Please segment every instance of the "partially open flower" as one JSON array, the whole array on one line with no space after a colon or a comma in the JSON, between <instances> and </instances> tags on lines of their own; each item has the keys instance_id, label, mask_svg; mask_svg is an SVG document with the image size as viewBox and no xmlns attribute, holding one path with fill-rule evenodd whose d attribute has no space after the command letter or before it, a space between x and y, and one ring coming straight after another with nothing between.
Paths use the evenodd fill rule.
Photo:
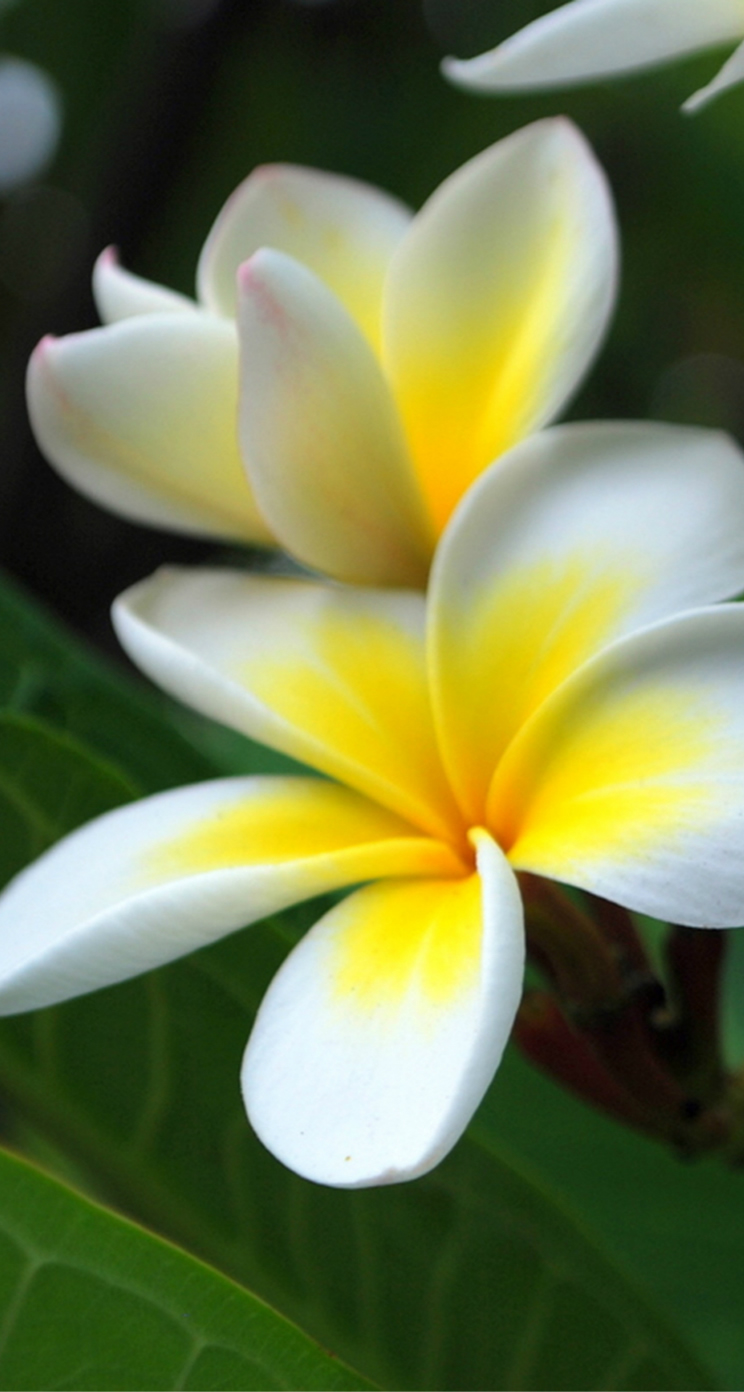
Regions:
<instances>
[{"instance_id":1,"label":"partially open flower","mask_svg":"<svg viewBox=\"0 0 744 1392\"><path fill-rule=\"evenodd\" d=\"M108 251L97 263L93 286L106 327L40 343L29 368L28 391L32 424L42 449L69 482L102 504L143 523L285 548L310 567L352 582L423 586L437 537L462 493L497 456L556 416L578 385L601 340L614 299L617 255L614 217L604 176L580 134L569 122L540 121L486 150L446 180L415 217L386 194L350 179L281 165L258 170L231 197L208 238L199 263L197 303L131 276Z\"/></svg>"},{"instance_id":2,"label":"partially open flower","mask_svg":"<svg viewBox=\"0 0 744 1392\"><path fill-rule=\"evenodd\" d=\"M292 952L267 992L245 1055L242 1084L249 1116L266 1145L289 1166L320 1183L355 1186L412 1178L436 1164L461 1135L498 1064L520 1000L524 950L523 914L515 871L556 879L647 914L694 926L733 926L744 917L744 608L709 605L744 588L744 469L738 449L718 434L665 426L557 426L522 443L472 487L447 527L437 552L428 595L253 576L227 571L161 571L116 602L116 626L127 651L152 678L198 710L299 759L325 776L228 778L161 794L104 816L61 842L15 880L0 901L0 1010L31 1009L118 981L181 955L294 902L328 890L363 884L321 919Z\"/></svg>"},{"instance_id":3,"label":"partially open flower","mask_svg":"<svg viewBox=\"0 0 744 1392\"><path fill-rule=\"evenodd\" d=\"M458 85L483 92L504 93L562 87L649 67L713 47L744 39L744 0L570 0L532 22L491 51L469 60L445 59L443 73ZM682 109L693 112L721 92L744 80L744 44L740 44L712 81L687 100Z\"/></svg>"}]
</instances>

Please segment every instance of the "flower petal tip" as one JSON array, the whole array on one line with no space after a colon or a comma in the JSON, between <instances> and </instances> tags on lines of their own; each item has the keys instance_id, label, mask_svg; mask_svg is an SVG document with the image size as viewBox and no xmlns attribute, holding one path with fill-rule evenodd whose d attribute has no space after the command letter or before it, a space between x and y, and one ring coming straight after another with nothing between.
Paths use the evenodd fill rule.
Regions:
<instances>
[{"instance_id":1,"label":"flower petal tip","mask_svg":"<svg viewBox=\"0 0 744 1392\"><path fill-rule=\"evenodd\" d=\"M441 61L440 66L440 70L443 76L456 81L464 61L452 56L445 56Z\"/></svg>"},{"instance_id":2,"label":"flower petal tip","mask_svg":"<svg viewBox=\"0 0 744 1392\"><path fill-rule=\"evenodd\" d=\"M289 263L294 266L298 264L294 259L283 252L272 247L262 246L252 253L238 268L237 275L239 287L249 291L257 284L262 284L268 275L281 269L284 264Z\"/></svg>"},{"instance_id":3,"label":"flower petal tip","mask_svg":"<svg viewBox=\"0 0 744 1392\"><path fill-rule=\"evenodd\" d=\"M241 308L256 315L259 321L269 326L282 337L286 334L289 318L280 298L275 292L274 285L277 272L281 273L281 262L292 259L269 248L261 248L239 266L237 273L239 322L241 315Z\"/></svg>"},{"instance_id":4,"label":"flower petal tip","mask_svg":"<svg viewBox=\"0 0 744 1392\"><path fill-rule=\"evenodd\" d=\"M95 267L118 267L120 264L119 248L112 244L104 248L100 253L95 262Z\"/></svg>"},{"instance_id":5,"label":"flower petal tip","mask_svg":"<svg viewBox=\"0 0 744 1392\"><path fill-rule=\"evenodd\" d=\"M56 356L56 350L59 340L56 335L46 334L37 343L30 356L26 371L26 383L27 391L32 392L35 384L50 377L53 372L53 365L52 358Z\"/></svg>"},{"instance_id":6,"label":"flower petal tip","mask_svg":"<svg viewBox=\"0 0 744 1392\"><path fill-rule=\"evenodd\" d=\"M261 248L239 265L237 272L237 281L239 292L249 293L259 278L265 248Z\"/></svg>"},{"instance_id":7,"label":"flower petal tip","mask_svg":"<svg viewBox=\"0 0 744 1392\"><path fill-rule=\"evenodd\" d=\"M33 351L31 359L44 357L58 340L56 335L50 334L46 334L40 340Z\"/></svg>"}]
</instances>

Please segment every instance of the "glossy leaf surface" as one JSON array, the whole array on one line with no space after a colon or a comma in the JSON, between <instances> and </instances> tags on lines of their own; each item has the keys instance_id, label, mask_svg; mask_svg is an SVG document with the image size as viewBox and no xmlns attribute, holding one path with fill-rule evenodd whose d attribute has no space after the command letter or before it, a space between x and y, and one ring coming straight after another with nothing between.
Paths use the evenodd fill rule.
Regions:
<instances>
[{"instance_id":1,"label":"glossy leaf surface","mask_svg":"<svg viewBox=\"0 0 744 1392\"><path fill-rule=\"evenodd\" d=\"M97 1207L5 1152L0 1155L0 1387L9 1388L152 1389L362 1389L371 1385L316 1346L278 1314L217 1273L124 1220Z\"/></svg>"}]
</instances>

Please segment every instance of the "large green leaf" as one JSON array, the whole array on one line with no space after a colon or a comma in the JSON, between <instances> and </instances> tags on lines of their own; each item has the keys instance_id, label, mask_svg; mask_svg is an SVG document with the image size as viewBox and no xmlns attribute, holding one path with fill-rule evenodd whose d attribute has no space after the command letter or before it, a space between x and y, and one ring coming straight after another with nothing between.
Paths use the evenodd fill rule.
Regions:
<instances>
[{"instance_id":1,"label":"large green leaf","mask_svg":"<svg viewBox=\"0 0 744 1392\"><path fill-rule=\"evenodd\" d=\"M325 1345L384 1386L418 1388L683 1388L711 1386L710 1379L547 1188L490 1146L466 1140L435 1173L413 1184L365 1192L329 1191L302 1181L275 1162L252 1137L242 1109L237 1083L240 1057L261 988L288 945L288 916L145 978L33 1016L5 1022L0 1030L0 1082L10 1099L93 1174L106 1196L254 1289Z\"/></svg>"},{"instance_id":2,"label":"large green leaf","mask_svg":"<svg viewBox=\"0 0 744 1392\"><path fill-rule=\"evenodd\" d=\"M7 1389L147 1389L362 1389L371 1385L326 1353L274 1311L219 1274L130 1223L99 1208L19 1160L0 1151L0 1388Z\"/></svg>"},{"instance_id":3,"label":"large green leaf","mask_svg":"<svg viewBox=\"0 0 744 1392\"><path fill-rule=\"evenodd\" d=\"M163 713L169 708L157 696L109 667L44 615L4 576L0 585L0 706L41 719L48 725L79 739L91 750L115 764L145 792L211 776L215 767L195 750Z\"/></svg>"},{"instance_id":4,"label":"large green leaf","mask_svg":"<svg viewBox=\"0 0 744 1392\"><path fill-rule=\"evenodd\" d=\"M688 1162L584 1106L511 1053L500 1070L472 1130L498 1153L528 1165L581 1214L625 1268L640 1274L662 1308L715 1370L726 1387L741 1388L744 1378L744 1174L715 1160Z\"/></svg>"}]
</instances>

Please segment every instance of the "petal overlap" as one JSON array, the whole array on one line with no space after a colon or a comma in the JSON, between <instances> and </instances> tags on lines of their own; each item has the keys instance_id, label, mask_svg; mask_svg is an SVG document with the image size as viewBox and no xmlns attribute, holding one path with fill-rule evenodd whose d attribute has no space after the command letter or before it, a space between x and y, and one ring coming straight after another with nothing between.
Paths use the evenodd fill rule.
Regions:
<instances>
[{"instance_id":1,"label":"petal overlap","mask_svg":"<svg viewBox=\"0 0 744 1392\"><path fill-rule=\"evenodd\" d=\"M0 904L0 1014L35 1008L122 980L176 958L302 899L377 876L455 874L460 867L449 848L421 835L401 819L347 789L314 778L229 778L164 793L107 814L62 841L13 882Z\"/></svg>"},{"instance_id":2,"label":"petal overlap","mask_svg":"<svg viewBox=\"0 0 744 1392\"><path fill-rule=\"evenodd\" d=\"M427 527L397 410L376 357L339 300L301 264L275 251L262 251L241 267L238 322L241 348L240 440L254 495L281 544L304 563L343 580L424 586L433 539Z\"/></svg>"},{"instance_id":3,"label":"petal overlap","mask_svg":"<svg viewBox=\"0 0 744 1392\"><path fill-rule=\"evenodd\" d=\"M237 443L238 351L234 327L203 312L186 313L149 313L132 316L100 329L41 342L31 360L28 373L28 406L36 438L59 472L81 492L132 520L193 533L265 543L272 537L254 505L245 476Z\"/></svg>"},{"instance_id":4,"label":"petal overlap","mask_svg":"<svg viewBox=\"0 0 744 1392\"><path fill-rule=\"evenodd\" d=\"M715 432L655 424L608 423L553 427L522 443L469 492L443 539L432 574L429 597L429 642L433 698L445 763L466 815L478 819L495 765L517 731L550 693L598 650L627 633L680 611L734 596L744 590L744 460L731 439Z\"/></svg>"},{"instance_id":5,"label":"petal overlap","mask_svg":"<svg viewBox=\"0 0 744 1392\"><path fill-rule=\"evenodd\" d=\"M255 170L230 197L210 233L199 260L197 279L200 300L214 312L234 318L236 310L236 275L238 267L264 246L286 253L310 269L335 294L373 345L379 344L382 288L391 254L405 232L412 216L404 204L374 187L348 177L289 165L268 165Z\"/></svg>"},{"instance_id":6,"label":"petal overlap","mask_svg":"<svg viewBox=\"0 0 744 1392\"><path fill-rule=\"evenodd\" d=\"M385 286L383 358L404 421L422 492L437 532L441 529L459 498L482 470L514 443L555 416L578 385L604 333L615 295L617 266L616 229L609 190L601 170L579 132L566 120L549 120L529 126L481 153L451 176L420 211L392 259Z\"/></svg>"},{"instance_id":7,"label":"petal overlap","mask_svg":"<svg viewBox=\"0 0 744 1392\"><path fill-rule=\"evenodd\" d=\"M153 680L203 713L353 786L436 836L457 837L459 820L439 759L429 703L424 648L424 599L417 593L381 592L230 572L165 570L121 596L114 610L117 633L128 653Z\"/></svg>"},{"instance_id":8,"label":"petal overlap","mask_svg":"<svg viewBox=\"0 0 744 1392\"><path fill-rule=\"evenodd\" d=\"M499 454L555 416L576 389L604 333L616 289L617 236L609 189L591 150L570 121L542 121L490 147L447 180L415 217L396 199L348 177L280 165L259 169L231 196L210 232L198 264L196 301L123 270L111 248L98 257L93 292L107 328L42 342L29 367L29 412L42 451L69 482L102 505L144 524L286 549L303 564L344 582L424 588L437 538L462 493Z\"/></svg>"},{"instance_id":9,"label":"petal overlap","mask_svg":"<svg viewBox=\"0 0 744 1392\"><path fill-rule=\"evenodd\" d=\"M496 772L489 795L488 822L515 867L574 884L640 912L693 926L738 926L744 916L744 610L736 604L682 614L616 642L566 681L520 731Z\"/></svg>"},{"instance_id":10,"label":"petal overlap","mask_svg":"<svg viewBox=\"0 0 744 1392\"><path fill-rule=\"evenodd\" d=\"M424 1173L438 1163L461 1135L499 1063L521 995L524 955L523 916L516 880L498 848L484 832L478 839L478 872L458 880L385 883L362 890L334 909L306 935L279 971L264 1000L246 1052L242 1080L248 1114L261 1138L286 1164L314 1181L344 1187L398 1182Z\"/></svg>"}]
</instances>

